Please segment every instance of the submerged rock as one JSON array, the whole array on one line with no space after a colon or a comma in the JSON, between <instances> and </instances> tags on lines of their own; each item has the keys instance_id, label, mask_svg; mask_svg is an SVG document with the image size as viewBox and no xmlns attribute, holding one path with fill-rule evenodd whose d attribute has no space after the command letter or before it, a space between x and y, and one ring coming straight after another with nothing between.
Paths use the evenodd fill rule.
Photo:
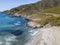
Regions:
<instances>
[{"instance_id":1,"label":"submerged rock","mask_svg":"<svg viewBox=\"0 0 60 45\"><path fill-rule=\"evenodd\" d=\"M9 32L12 34L16 36L18 36L22 34L24 32L20 30L17 30L13 32Z\"/></svg>"},{"instance_id":2,"label":"submerged rock","mask_svg":"<svg viewBox=\"0 0 60 45\"><path fill-rule=\"evenodd\" d=\"M16 36L22 35L24 31L18 30L2 30L4 31L0 31L0 35L3 35L12 34Z\"/></svg>"}]
</instances>

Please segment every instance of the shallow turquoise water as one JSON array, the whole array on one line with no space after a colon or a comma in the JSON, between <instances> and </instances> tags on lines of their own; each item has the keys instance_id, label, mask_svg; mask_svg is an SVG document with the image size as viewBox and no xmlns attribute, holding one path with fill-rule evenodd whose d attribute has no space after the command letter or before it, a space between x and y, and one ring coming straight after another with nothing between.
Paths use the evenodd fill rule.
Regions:
<instances>
[{"instance_id":1,"label":"shallow turquoise water","mask_svg":"<svg viewBox=\"0 0 60 45\"><path fill-rule=\"evenodd\" d=\"M27 43L32 37L31 33L32 34L37 30L33 30L33 28L31 28L26 25L28 21L29 23L30 20L25 19L27 18L19 17L14 17L11 15L6 14L2 13L0 13L0 45L25 45L25 43Z\"/></svg>"}]
</instances>

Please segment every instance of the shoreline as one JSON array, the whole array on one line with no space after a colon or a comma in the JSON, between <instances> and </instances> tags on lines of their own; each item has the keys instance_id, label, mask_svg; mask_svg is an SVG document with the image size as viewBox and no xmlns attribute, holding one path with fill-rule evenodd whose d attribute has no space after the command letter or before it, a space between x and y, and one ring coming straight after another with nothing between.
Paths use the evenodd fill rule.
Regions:
<instances>
[{"instance_id":1,"label":"shoreline","mask_svg":"<svg viewBox=\"0 0 60 45\"><path fill-rule=\"evenodd\" d=\"M60 45L59 41L60 43L60 37L59 39L60 35L59 37L60 32L59 28L60 30L60 27L54 26L52 27L46 27L48 28L45 27L37 29L38 31L39 32L34 35L36 36L33 36L33 37L30 41L25 44L28 45L53 45L57 44ZM57 41L57 42L56 43L56 41ZM54 42L54 43L53 44L53 42Z\"/></svg>"}]
</instances>

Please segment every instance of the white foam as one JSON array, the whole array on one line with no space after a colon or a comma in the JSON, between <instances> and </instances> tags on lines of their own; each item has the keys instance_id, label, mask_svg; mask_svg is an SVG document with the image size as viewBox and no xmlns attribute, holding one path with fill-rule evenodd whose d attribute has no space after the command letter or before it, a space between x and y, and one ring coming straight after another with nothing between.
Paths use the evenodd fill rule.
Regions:
<instances>
[{"instance_id":1,"label":"white foam","mask_svg":"<svg viewBox=\"0 0 60 45\"><path fill-rule=\"evenodd\" d=\"M20 25L22 23L19 21L15 23L13 24L15 25Z\"/></svg>"},{"instance_id":2,"label":"white foam","mask_svg":"<svg viewBox=\"0 0 60 45\"><path fill-rule=\"evenodd\" d=\"M4 44L2 43L4 42L0 41L0 45Z\"/></svg>"},{"instance_id":3,"label":"white foam","mask_svg":"<svg viewBox=\"0 0 60 45\"><path fill-rule=\"evenodd\" d=\"M28 31L31 32L33 32L33 30Z\"/></svg>"},{"instance_id":4,"label":"white foam","mask_svg":"<svg viewBox=\"0 0 60 45\"><path fill-rule=\"evenodd\" d=\"M35 33L34 31L31 35L33 36L37 34L38 32L37 30Z\"/></svg>"},{"instance_id":5,"label":"white foam","mask_svg":"<svg viewBox=\"0 0 60 45\"><path fill-rule=\"evenodd\" d=\"M5 39L4 45L12 45L13 42L17 41L16 38L16 36L7 36L3 39Z\"/></svg>"},{"instance_id":6,"label":"white foam","mask_svg":"<svg viewBox=\"0 0 60 45\"><path fill-rule=\"evenodd\" d=\"M30 30L29 33L30 31L30 35L34 36L35 35L38 33L38 29L37 31L35 30Z\"/></svg>"},{"instance_id":7,"label":"white foam","mask_svg":"<svg viewBox=\"0 0 60 45\"><path fill-rule=\"evenodd\" d=\"M8 41L16 41L16 36L8 36L10 37L6 37L5 40Z\"/></svg>"},{"instance_id":8,"label":"white foam","mask_svg":"<svg viewBox=\"0 0 60 45\"><path fill-rule=\"evenodd\" d=\"M11 43L10 42L6 42L5 45L11 45Z\"/></svg>"},{"instance_id":9,"label":"white foam","mask_svg":"<svg viewBox=\"0 0 60 45\"><path fill-rule=\"evenodd\" d=\"M31 45L29 42L27 43L24 44L26 45Z\"/></svg>"}]
</instances>

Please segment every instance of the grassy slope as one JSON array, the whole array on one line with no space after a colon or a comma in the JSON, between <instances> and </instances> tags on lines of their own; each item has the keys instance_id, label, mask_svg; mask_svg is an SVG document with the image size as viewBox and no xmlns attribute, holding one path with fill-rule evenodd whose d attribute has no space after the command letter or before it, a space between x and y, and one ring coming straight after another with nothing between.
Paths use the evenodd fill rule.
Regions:
<instances>
[{"instance_id":1,"label":"grassy slope","mask_svg":"<svg viewBox=\"0 0 60 45\"><path fill-rule=\"evenodd\" d=\"M48 13L51 13L60 14L60 6L58 6L56 7L48 9L46 9L42 12Z\"/></svg>"},{"instance_id":2,"label":"grassy slope","mask_svg":"<svg viewBox=\"0 0 60 45\"><path fill-rule=\"evenodd\" d=\"M56 17L51 15L47 16L43 17L45 18L41 18L41 20L37 20L36 22L41 24L44 25L49 23L50 24L53 26L60 26L60 16Z\"/></svg>"},{"instance_id":3,"label":"grassy slope","mask_svg":"<svg viewBox=\"0 0 60 45\"><path fill-rule=\"evenodd\" d=\"M43 13L47 13L47 15L46 14L44 15L45 17L42 17L41 20L36 20L36 22L40 23L40 24L43 24L43 25L48 24L48 23L55 26L60 26L60 6L58 6L53 8L46 9L42 11ZM51 14L50 14L51 13ZM56 15L55 14L56 14ZM54 15L55 15L55 16Z\"/></svg>"}]
</instances>

